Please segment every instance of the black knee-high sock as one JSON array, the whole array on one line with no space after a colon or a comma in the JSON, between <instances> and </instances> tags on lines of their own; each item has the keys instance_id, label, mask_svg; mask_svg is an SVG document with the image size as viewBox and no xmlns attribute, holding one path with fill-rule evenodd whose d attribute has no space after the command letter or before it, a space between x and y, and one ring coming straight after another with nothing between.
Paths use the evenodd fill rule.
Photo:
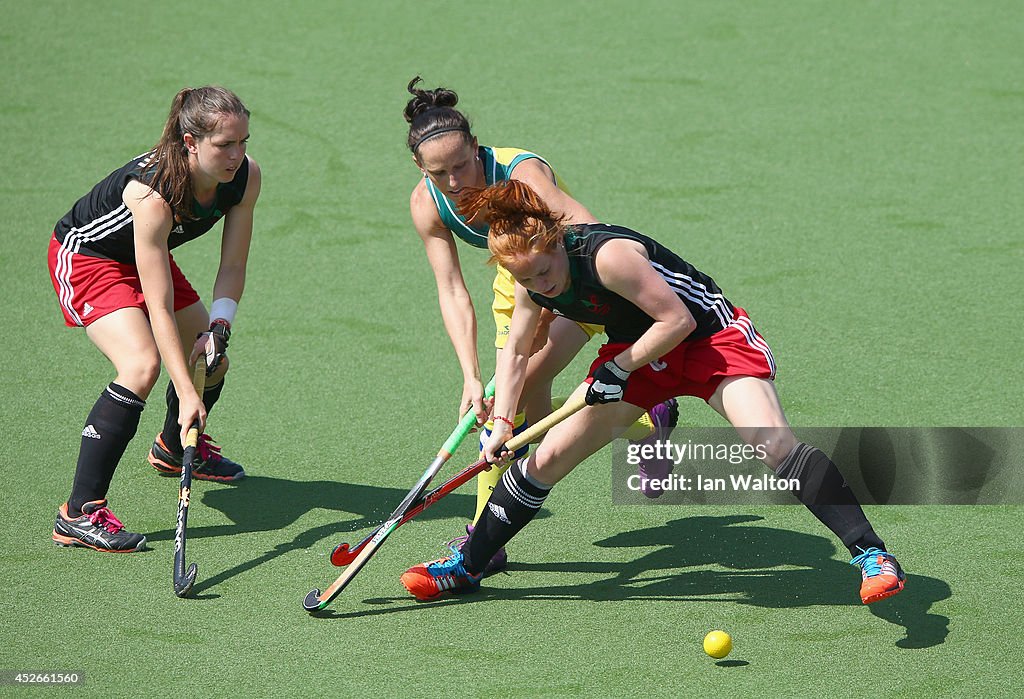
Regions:
<instances>
[{"instance_id":1,"label":"black knee-high sock","mask_svg":"<svg viewBox=\"0 0 1024 699\"><path fill-rule=\"evenodd\" d=\"M876 547L885 551L885 545L875 532L866 517L855 495L834 463L821 451L815 447L800 442L775 470L780 478L797 479L801 485L800 490L793 494L848 547L852 557L871 547Z\"/></svg>"},{"instance_id":2,"label":"black knee-high sock","mask_svg":"<svg viewBox=\"0 0 1024 699\"><path fill-rule=\"evenodd\" d=\"M534 518L552 487L540 483L526 474L525 464L526 460L522 459L508 468L495 488L463 549L465 567L472 575L482 572L493 555Z\"/></svg>"},{"instance_id":3,"label":"black knee-high sock","mask_svg":"<svg viewBox=\"0 0 1024 699\"><path fill-rule=\"evenodd\" d=\"M172 453L179 454L184 451L180 441L180 427L178 423L179 400L172 382L169 382L166 393L167 410L161 437L165 447ZM223 378L218 384L206 387L203 394L203 402L208 414L219 398L224 385Z\"/></svg>"},{"instance_id":4,"label":"black knee-high sock","mask_svg":"<svg viewBox=\"0 0 1024 699\"><path fill-rule=\"evenodd\" d=\"M81 445L72 490L68 502L68 512L71 517L81 516L81 507L87 502L105 498L114 472L128 444L136 433L145 402L131 391L112 382L98 398L87 418L82 434Z\"/></svg>"}]
</instances>

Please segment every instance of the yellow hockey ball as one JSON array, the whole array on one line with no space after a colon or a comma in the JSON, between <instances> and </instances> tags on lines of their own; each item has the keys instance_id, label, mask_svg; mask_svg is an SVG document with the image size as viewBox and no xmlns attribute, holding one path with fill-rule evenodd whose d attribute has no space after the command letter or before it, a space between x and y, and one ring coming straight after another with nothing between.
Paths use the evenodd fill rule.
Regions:
<instances>
[{"instance_id":1,"label":"yellow hockey ball","mask_svg":"<svg viewBox=\"0 0 1024 699\"><path fill-rule=\"evenodd\" d=\"M713 630L706 635L703 642L703 647L706 654L713 658L720 659L724 658L732 651L732 640L729 634L720 630Z\"/></svg>"}]
</instances>

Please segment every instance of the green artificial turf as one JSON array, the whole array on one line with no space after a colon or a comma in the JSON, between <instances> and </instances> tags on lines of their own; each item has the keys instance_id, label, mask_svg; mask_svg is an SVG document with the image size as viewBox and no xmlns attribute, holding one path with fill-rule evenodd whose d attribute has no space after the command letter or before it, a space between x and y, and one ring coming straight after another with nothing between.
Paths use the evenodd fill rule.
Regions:
<instances>
[{"instance_id":1,"label":"green artificial turf","mask_svg":"<svg viewBox=\"0 0 1024 699\"><path fill-rule=\"evenodd\" d=\"M0 250L2 482L0 670L82 671L81 696L588 696L1016 696L1021 691L1019 498L1005 505L868 507L868 515L909 573L903 594L865 609L845 550L801 507L612 506L609 449L592 457L554 491L539 519L509 545L512 566L471 597L418 605L397 582L405 567L435 557L473 511L474 489L466 487L397 532L324 616L302 612L302 597L337 576L326 555L336 543L358 541L402 500L455 424L462 379L437 311L433 279L409 219L407 198L418 177L405 146L405 85L415 74L457 90L482 144L528 148L545 156L592 212L658 238L713 277L755 321L779 360L778 387L791 422L807 426L1019 426L1023 415L1021 206L1024 10L1015 2L695 2L337 3L5 2L0 39ZM208 82L235 89L252 111L249 153L264 169L246 290L231 343L232 371L208 430L251 475L237 486L196 483L189 520L188 560L200 566L193 600L176 599L170 587L177 480L155 476L144 455L163 420L161 380L109 496L119 518L149 538L150 551L125 557L59 549L49 539L54 514L69 492L83 419L113 373L82 331L64 328L43 257L53 223L96 181L156 141L175 91ZM482 370L493 369L486 255L461 247L463 267L479 310ZM174 253L207 304L218 257L216 232ZM715 627L731 632L736 649L724 662L703 655L700 639ZM592 343L557 382L563 392L581 381L597 345ZM684 400L683 424L720 424L706 405ZM475 459L467 443L444 473ZM0 685L0 696L31 695L33 690Z\"/></svg>"}]
</instances>

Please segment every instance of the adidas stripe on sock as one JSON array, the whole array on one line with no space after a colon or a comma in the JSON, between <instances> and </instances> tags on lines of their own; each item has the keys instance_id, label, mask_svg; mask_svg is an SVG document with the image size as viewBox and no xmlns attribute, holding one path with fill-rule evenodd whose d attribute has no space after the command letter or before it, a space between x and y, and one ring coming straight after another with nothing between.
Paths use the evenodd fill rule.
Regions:
<instances>
[{"instance_id":1,"label":"adidas stripe on sock","mask_svg":"<svg viewBox=\"0 0 1024 699\"><path fill-rule=\"evenodd\" d=\"M884 544L874 531L855 495L832 460L818 448L799 442L776 470L780 478L795 479L800 482L800 490L793 492L795 496L848 547L852 555L856 555L859 548L876 547L885 551Z\"/></svg>"},{"instance_id":2,"label":"adidas stripe on sock","mask_svg":"<svg viewBox=\"0 0 1024 699\"><path fill-rule=\"evenodd\" d=\"M532 520L543 504L551 488L528 475L526 471L526 458L508 468L491 495L484 510L463 549L466 570L474 575L482 572L492 556Z\"/></svg>"},{"instance_id":3,"label":"adidas stripe on sock","mask_svg":"<svg viewBox=\"0 0 1024 699\"><path fill-rule=\"evenodd\" d=\"M112 382L103 391L90 412L81 435L81 445L71 494L68 500L68 516L76 517L81 515L81 507L87 502L105 498L114 472L128 444L136 433L145 402L130 390Z\"/></svg>"}]
</instances>

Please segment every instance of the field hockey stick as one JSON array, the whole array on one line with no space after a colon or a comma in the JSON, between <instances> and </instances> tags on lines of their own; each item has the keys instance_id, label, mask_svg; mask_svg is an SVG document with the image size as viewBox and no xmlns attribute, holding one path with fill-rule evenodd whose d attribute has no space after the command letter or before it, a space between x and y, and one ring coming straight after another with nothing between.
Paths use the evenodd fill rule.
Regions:
<instances>
[{"instance_id":1,"label":"field hockey stick","mask_svg":"<svg viewBox=\"0 0 1024 699\"><path fill-rule=\"evenodd\" d=\"M394 523L400 520L409 508L419 499L433 479L476 423L475 413L471 408L462 418L433 461L418 481L405 497L388 520L372 533L368 540L360 544L361 551L353 560L351 565L328 589L322 596L318 588L311 591L304 600L304 608L308 611L315 611L321 609L333 599L381 545L395 527ZM495 381L493 376L485 389L485 397L491 397L494 393ZM338 555L343 555L348 548L348 544L342 544L334 550L343 549Z\"/></svg>"},{"instance_id":2,"label":"field hockey stick","mask_svg":"<svg viewBox=\"0 0 1024 699\"><path fill-rule=\"evenodd\" d=\"M424 495L417 504L412 507L398 524L400 526L419 515L422 511L472 479L479 474L490 470L494 465L482 459L462 470L443 483ZM583 407L584 401L574 406L562 416L545 425L543 420L533 427L506 443L505 448L513 452L517 450L551 428L556 423Z\"/></svg>"},{"instance_id":3,"label":"field hockey stick","mask_svg":"<svg viewBox=\"0 0 1024 699\"><path fill-rule=\"evenodd\" d=\"M481 460L464 469L434 489L423 495L402 517L395 528L399 527L420 514L425 509L435 502L467 482L480 473L490 470L494 464ZM356 545L350 548L348 544L341 544L334 551L331 558L332 564L339 567L351 564L384 525L381 525Z\"/></svg>"},{"instance_id":4,"label":"field hockey stick","mask_svg":"<svg viewBox=\"0 0 1024 699\"><path fill-rule=\"evenodd\" d=\"M193 587L197 574L197 565L194 563L185 571L185 548L187 519L191 490L192 472L200 430L200 424L197 419L191 425L186 435L182 460L182 470L179 488L177 519L174 543L173 586L175 594L179 597L186 597ZM206 363L201 355L197 360L193 378L193 385L200 396L204 391L206 375Z\"/></svg>"},{"instance_id":5,"label":"field hockey stick","mask_svg":"<svg viewBox=\"0 0 1024 699\"><path fill-rule=\"evenodd\" d=\"M405 524L435 502L467 482L480 473L490 470L494 465L482 459L460 471L445 482L423 495L402 517L395 528ZM364 538L361 542L350 548L347 543L340 544L332 553L331 560L334 565L339 567L349 565L383 526L383 524Z\"/></svg>"},{"instance_id":6,"label":"field hockey stick","mask_svg":"<svg viewBox=\"0 0 1024 699\"><path fill-rule=\"evenodd\" d=\"M406 505L406 501L414 491L423 492L445 463L449 460L476 423L474 410L470 409L462 418L460 422L446 440L441 449L420 480L406 498L399 509ZM332 550L330 557L332 564L339 567L349 565L384 525L380 525L352 549L348 543L341 543ZM495 380L493 376L485 388L484 399L494 396Z\"/></svg>"},{"instance_id":7,"label":"field hockey stick","mask_svg":"<svg viewBox=\"0 0 1024 699\"><path fill-rule=\"evenodd\" d=\"M341 574L332 585L322 592L318 588L309 592L303 602L304 609L309 612L322 610L342 591L380 547L385 539L403 523L412 518L404 516L417 507L417 514L428 506L470 479L479 472L488 470L493 466L481 459L419 501L424 489L414 488L395 512L377 531L352 562ZM584 392L578 392L577 396L569 400L559 409L506 442L505 449L513 452L536 439L552 427L576 412L586 405Z\"/></svg>"},{"instance_id":8,"label":"field hockey stick","mask_svg":"<svg viewBox=\"0 0 1024 699\"><path fill-rule=\"evenodd\" d=\"M482 459L465 468L437 487L424 495L421 499L406 512L396 527L404 524L418 515L425 509L479 474L491 469L493 465ZM350 548L346 544L342 544L337 547L332 555L332 563L337 566L349 565L379 530L380 526L355 546ZM511 440L506 444L506 448L517 449L522 445ZM536 432L529 433L523 432L528 437L527 441L531 441ZM553 425L544 426L539 422L540 428L545 431Z\"/></svg>"},{"instance_id":9,"label":"field hockey stick","mask_svg":"<svg viewBox=\"0 0 1024 699\"><path fill-rule=\"evenodd\" d=\"M398 523L396 528L406 523L420 514L428 507L480 474L491 469L494 465L482 459L462 470L443 483L422 496L414 506L410 508ZM368 541L372 538L379 528L345 554L344 559L338 558L332 560L336 566L349 565L357 556Z\"/></svg>"}]
</instances>

